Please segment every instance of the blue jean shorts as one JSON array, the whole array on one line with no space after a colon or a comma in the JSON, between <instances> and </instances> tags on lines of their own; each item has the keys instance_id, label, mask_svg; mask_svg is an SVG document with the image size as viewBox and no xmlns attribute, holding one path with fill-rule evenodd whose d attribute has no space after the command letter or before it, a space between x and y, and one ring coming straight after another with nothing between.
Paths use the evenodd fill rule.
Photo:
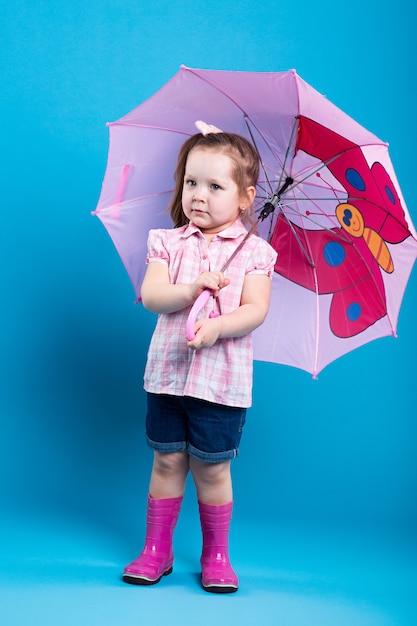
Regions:
<instances>
[{"instance_id":1,"label":"blue jean shorts","mask_svg":"<svg viewBox=\"0 0 417 626\"><path fill-rule=\"evenodd\" d=\"M222 462L236 457L246 417L246 409L221 405L190 397L147 393L148 409L146 419L146 437L148 445L153 449L160 452L173 452L184 451L201 461L211 463Z\"/></svg>"}]
</instances>

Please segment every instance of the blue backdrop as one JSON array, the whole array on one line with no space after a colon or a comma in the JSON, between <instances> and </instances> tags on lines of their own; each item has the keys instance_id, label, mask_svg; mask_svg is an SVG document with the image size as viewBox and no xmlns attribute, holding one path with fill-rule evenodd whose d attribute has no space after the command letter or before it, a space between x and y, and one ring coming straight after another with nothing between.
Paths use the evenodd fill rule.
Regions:
<instances>
[{"instance_id":1,"label":"blue backdrop","mask_svg":"<svg viewBox=\"0 0 417 626\"><path fill-rule=\"evenodd\" d=\"M130 533L142 522L151 458L143 440L144 418L143 367L155 317L134 304L133 289L111 242L98 220L89 214L95 208L106 163L108 140L106 122L115 120L151 95L177 71L180 65L213 69L277 71L295 68L301 77L390 145L390 152L402 190L415 222L415 81L412 77L416 50L411 1L399 0L395 3L353 1L342 5L326 0L318 4L303 0L295 3L205 0L168 1L64 0L16 0L2 7L0 49L1 95L2 267L0 439L0 500L3 519L35 519L45 515L115 530L115 536ZM384 338L347 355L324 370L316 382L304 372L272 364L256 363L254 400L234 470L237 518L318 527L347 525L402 534L416 531L417 425L415 403L417 274L413 271L399 318L398 339ZM192 485L185 510L194 511Z\"/></svg>"}]
</instances>

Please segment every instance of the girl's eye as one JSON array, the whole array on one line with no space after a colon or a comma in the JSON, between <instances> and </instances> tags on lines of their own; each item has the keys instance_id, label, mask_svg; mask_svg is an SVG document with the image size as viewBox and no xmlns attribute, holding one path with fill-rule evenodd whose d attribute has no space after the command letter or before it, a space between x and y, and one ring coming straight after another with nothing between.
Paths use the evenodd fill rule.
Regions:
<instances>
[{"instance_id":1,"label":"girl's eye","mask_svg":"<svg viewBox=\"0 0 417 626\"><path fill-rule=\"evenodd\" d=\"M218 190L222 188L217 184L213 183L212 185L211 183L211 188L214 190Z\"/></svg>"},{"instance_id":2,"label":"girl's eye","mask_svg":"<svg viewBox=\"0 0 417 626\"><path fill-rule=\"evenodd\" d=\"M194 180L190 179L188 180L186 180L186 185L192 187L193 187L197 184L196 183Z\"/></svg>"}]
</instances>

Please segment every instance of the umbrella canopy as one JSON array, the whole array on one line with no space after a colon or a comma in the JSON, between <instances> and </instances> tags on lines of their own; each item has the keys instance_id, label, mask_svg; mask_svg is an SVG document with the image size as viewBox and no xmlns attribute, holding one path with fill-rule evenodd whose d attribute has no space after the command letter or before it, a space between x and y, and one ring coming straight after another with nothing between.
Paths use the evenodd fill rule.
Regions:
<instances>
[{"instance_id":1,"label":"umbrella canopy","mask_svg":"<svg viewBox=\"0 0 417 626\"><path fill-rule=\"evenodd\" d=\"M302 368L316 376L326 365L342 355L378 337L395 334L400 306L409 275L417 255L417 238L389 156L387 144L357 123L298 76L295 71L267 73L200 70L182 66L177 74L153 96L125 116L110 124L110 145L107 165L101 193L95 213L108 231L130 276L138 300L145 268L148 229L173 227L166 209L173 193L174 174L179 148L187 138L196 132L195 121L202 119L226 131L243 135L255 145L263 163L254 210L260 212L268 200L276 209L260 222L259 232L279 252L273 279L270 311L264 324L254 332L254 358Z\"/></svg>"}]
</instances>

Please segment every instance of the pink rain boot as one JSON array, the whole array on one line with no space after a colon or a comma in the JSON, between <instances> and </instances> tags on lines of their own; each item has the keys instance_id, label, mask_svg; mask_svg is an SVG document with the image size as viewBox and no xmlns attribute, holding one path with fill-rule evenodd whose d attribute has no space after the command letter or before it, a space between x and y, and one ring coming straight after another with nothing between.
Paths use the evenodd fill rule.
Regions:
<instances>
[{"instance_id":1,"label":"pink rain boot","mask_svg":"<svg viewBox=\"0 0 417 626\"><path fill-rule=\"evenodd\" d=\"M148 496L148 501L146 535L145 545L140 556L124 568L123 580L128 583L139 585L150 585L158 583L163 576L172 573L173 566L172 538L183 498L154 499Z\"/></svg>"},{"instance_id":2,"label":"pink rain boot","mask_svg":"<svg viewBox=\"0 0 417 626\"><path fill-rule=\"evenodd\" d=\"M228 550L228 537L233 504L232 502L222 505L211 505L199 502L200 517L203 536L203 547L200 561L202 570L201 580L203 588L208 592L221 593L227 593L236 592L238 588L238 579L230 564Z\"/></svg>"}]
</instances>

